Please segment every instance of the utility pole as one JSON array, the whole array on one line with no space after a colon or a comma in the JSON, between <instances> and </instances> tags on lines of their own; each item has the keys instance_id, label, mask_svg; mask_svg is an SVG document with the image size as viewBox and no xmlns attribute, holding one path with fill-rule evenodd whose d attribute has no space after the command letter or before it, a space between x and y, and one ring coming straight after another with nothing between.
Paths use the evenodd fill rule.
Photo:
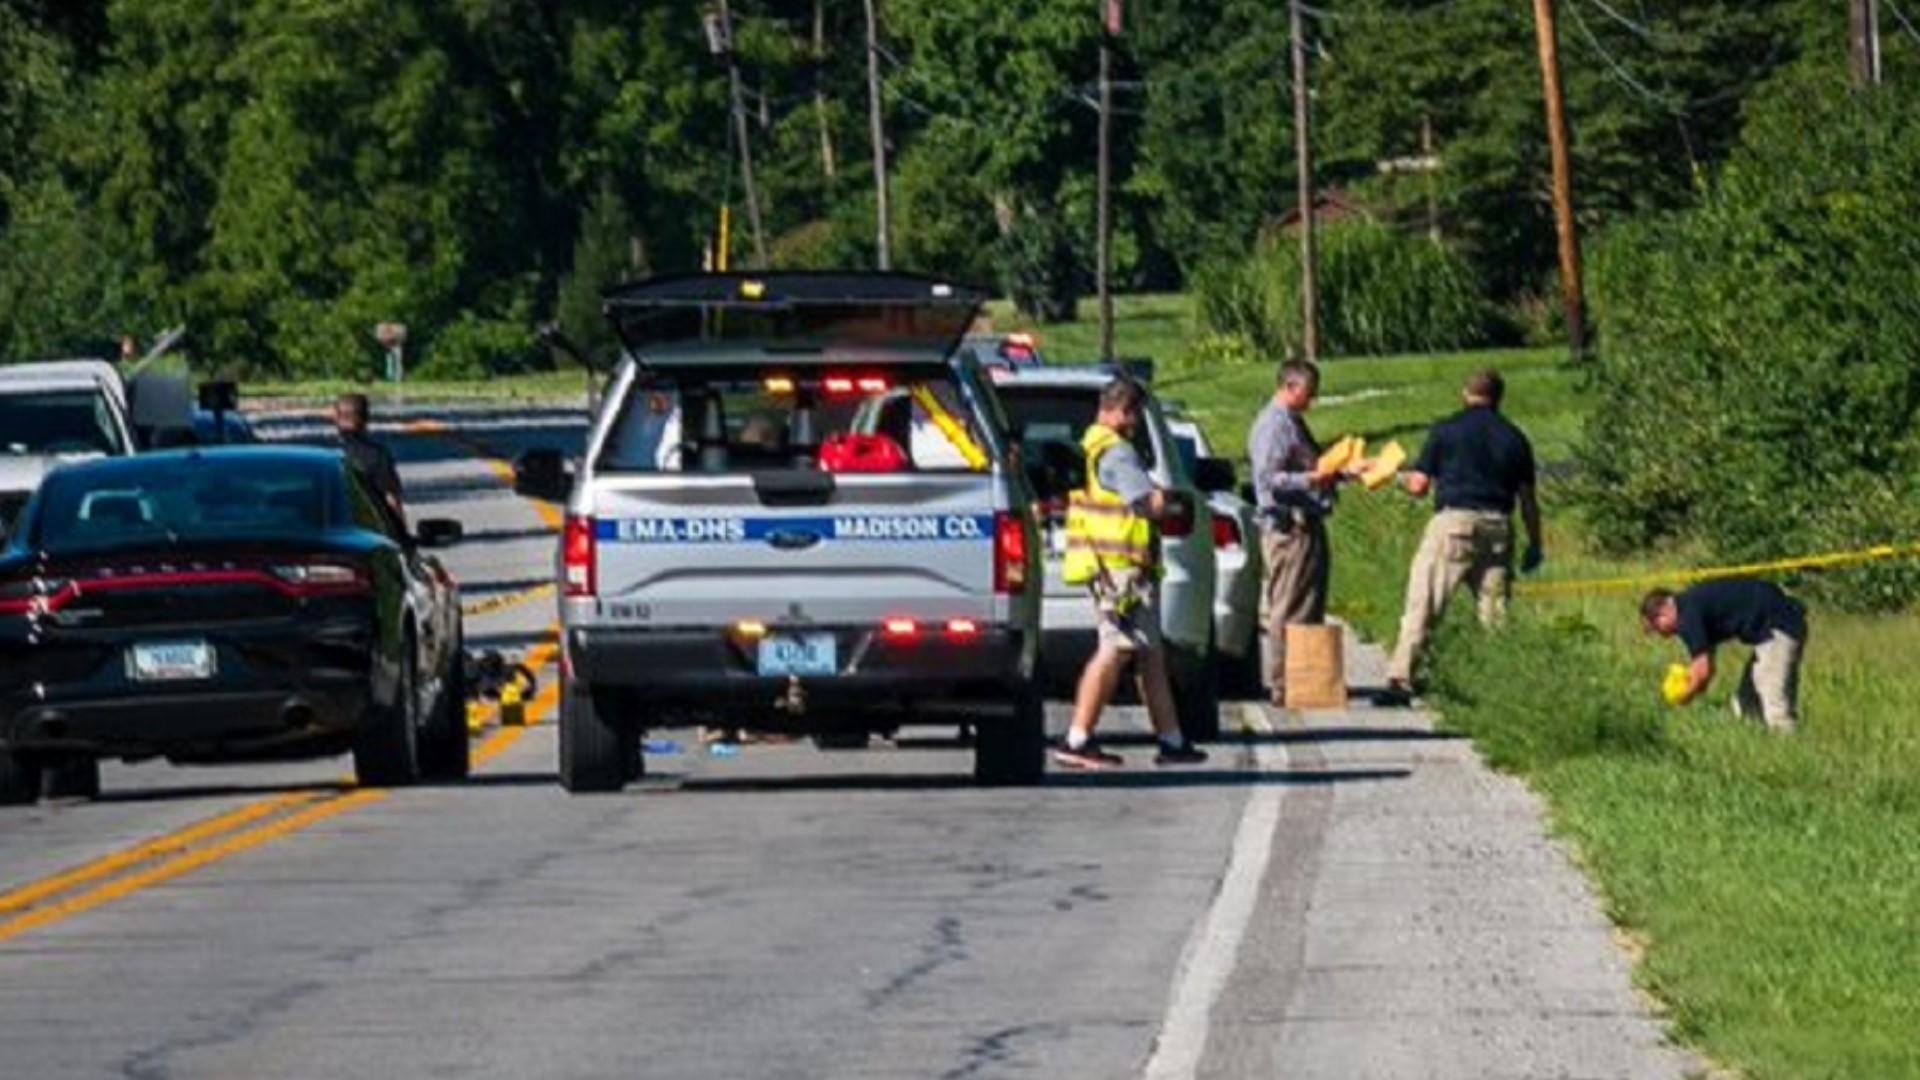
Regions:
<instances>
[{"instance_id":1,"label":"utility pole","mask_svg":"<svg viewBox=\"0 0 1920 1080\"><path fill-rule=\"evenodd\" d=\"M871 141L876 189L876 249L878 270L887 271L891 266L889 178L881 91L880 54L877 5L876 0L865 0L867 65Z\"/></svg>"},{"instance_id":2,"label":"utility pole","mask_svg":"<svg viewBox=\"0 0 1920 1080\"><path fill-rule=\"evenodd\" d=\"M764 269L769 265L748 137L742 81L731 37L732 25L728 0L718 0L717 14L710 13L706 22L710 51L725 57L729 75L733 121L740 159L744 192L754 244L756 269Z\"/></svg>"},{"instance_id":3,"label":"utility pole","mask_svg":"<svg viewBox=\"0 0 1920 1080\"><path fill-rule=\"evenodd\" d=\"M1315 201L1310 123L1311 112L1308 94L1307 57L1302 6L1300 0L1289 2L1300 246L1303 341L1303 360L1317 362L1319 351Z\"/></svg>"},{"instance_id":4,"label":"utility pole","mask_svg":"<svg viewBox=\"0 0 1920 1080\"><path fill-rule=\"evenodd\" d=\"M1101 0L1102 8L1099 60L1098 91L1097 231L1096 284L1098 303L1100 358L1106 360L1114 358L1113 307L1111 280L1112 240L1111 186L1112 182L1112 91L1111 68L1113 42L1121 31L1123 18L1122 0Z\"/></svg>"},{"instance_id":5,"label":"utility pole","mask_svg":"<svg viewBox=\"0 0 1920 1080\"><path fill-rule=\"evenodd\" d=\"M822 74L826 60L825 25L825 0L814 0L811 45L812 49L815 114L819 134L823 174L830 186L837 178L837 162L827 110L824 78Z\"/></svg>"},{"instance_id":6,"label":"utility pole","mask_svg":"<svg viewBox=\"0 0 1920 1080\"><path fill-rule=\"evenodd\" d=\"M1877 86L1881 81L1881 54L1878 7L1878 0L1849 0L1849 46L1852 81L1856 87Z\"/></svg>"},{"instance_id":7,"label":"utility pole","mask_svg":"<svg viewBox=\"0 0 1920 1080\"><path fill-rule=\"evenodd\" d=\"M1585 359L1587 342L1579 239L1574 216L1568 136L1557 56L1557 37L1552 0L1534 0L1536 29L1552 163L1552 182L1562 296L1570 353L1575 362Z\"/></svg>"}]
</instances>

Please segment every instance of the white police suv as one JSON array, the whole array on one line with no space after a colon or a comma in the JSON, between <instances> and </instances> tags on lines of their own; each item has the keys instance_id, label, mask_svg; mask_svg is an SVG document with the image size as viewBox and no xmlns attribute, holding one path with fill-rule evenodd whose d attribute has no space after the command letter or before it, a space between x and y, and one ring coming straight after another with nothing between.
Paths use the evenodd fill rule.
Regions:
<instances>
[{"instance_id":1,"label":"white police suv","mask_svg":"<svg viewBox=\"0 0 1920 1080\"><path fill-rule=\"evenodd\" d=\"M973 725L976 779L985 783L1037 783L1044 771L1044 711L1036 681L1042 584L1033 497L1003 438L1006 426L978 363L952 353L984 298L977 290L906 274L707 274L654 280L610 291L605 308L626 349L577 465L552 450L529 451L517 461L516 490L567 504L559 562L563 651L559 779L570 792L617 790L641 772L643 729L704 719L732 728L841 736L922 723Z\"/></svg>"}]
</instances>

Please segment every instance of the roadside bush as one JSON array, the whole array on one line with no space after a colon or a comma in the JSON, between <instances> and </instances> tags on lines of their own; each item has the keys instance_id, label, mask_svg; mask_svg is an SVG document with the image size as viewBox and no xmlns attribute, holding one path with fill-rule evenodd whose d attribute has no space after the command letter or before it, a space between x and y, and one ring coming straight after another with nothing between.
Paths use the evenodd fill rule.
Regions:
<instances>
[{"instance_id":1,"label":"roadside bush","mask_svg":"<svg viewBox=\"0 0 1920 1080\"><path fill-rule=\"evenodd\" d=\"M1268 362L1266 358L1244 335L1204 332L1190 337L1179 352L1171 358L1167 365L1168 372L1184 374L1207 372L1222 368L1262 364Z\"/></svg>"},{"instance_id":2,"label":"roadside bush","mask_svg":"<svg viewBox=\"0 0 1920 1080\"><path fill-rule=\"evenodd\" d=\"M1084 261L1073 235L1057 213L1031 212L1018 217L1009 232L997 243L996 256L1003 289L1020 313L1035 323L1073 322L1076 317L1078 300L1084 291Z\"/></svg>"},{"instance_id":3,"label":"roadside bush","mask_svg":"<svg viewBox=\"0 0 1920 1080\"><path fill-rule=\"evenodd\" d=\"M1374 221L1350 221L1323 230L1319 252L1319 293L1322 352L1329 355L1373 355L1472 348L1489 342L1495 319L1466 260L1448 248ZM1193 286L1202 327L1217 333L1241 335L1264 355L1276 358L1299 352L1303 335L1299 298L1300 265L1298 249L1290 238L1279 238L1242 260L1206 265L1195 272Z\"/></svg>"},{"instance_id":4,"label":"roadside bush","mask_svg":"<svg viewBox=\"0 0 1920 1080\"><path fill-rule=\"evenodd\" d=\"M1920 533L1920 352L1920 237L1911 224L1920 218L1920 104L1898 95L1856 95L1840 84L1799 79L1774 89L1753 113L1745 143L1697 210L1627 226L1607 237L1594 258L1595 311L1602 333L1579 495L1596 539L1618 551L1667 540L1693 541L1715 558L1739 562L1912 539ZM1820 578L1814 584L1839 602L1893 608L1920 596L1920 568L1910 561Z\"/></svg>"}]
</instances>

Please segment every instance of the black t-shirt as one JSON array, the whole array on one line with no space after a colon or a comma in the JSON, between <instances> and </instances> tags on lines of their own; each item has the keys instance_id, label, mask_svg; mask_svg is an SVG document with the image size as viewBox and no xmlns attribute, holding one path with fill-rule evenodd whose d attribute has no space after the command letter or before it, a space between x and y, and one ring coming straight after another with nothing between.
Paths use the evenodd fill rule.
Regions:
<instances>
[{"instance_id":1,"label":"black t-shirt","mask_svg":"<svg viewBox=\"0 0 1920 1080\"><path fill-rule=\"evenodd\" d=\"M1730 579L1703 583L1686 590L1675 597L1678 617L1677 635L1693 657L1705 654L1721 643L1735 639L1752 646L1766 642L1777 629L1799 640L1807 636L1804 607L1772 583L1749 579Z\"/></svg>"},{"instance_id":2,"label":"black t-shirt","mask_svg":"<svg viewBox=\"0 0 1920 1080\"><path fill-rule=\"evenodd\" d=\"M363 436L342 434L340 440L343 453L350 465L364 477L382 497L397 505L404 495L393 455L385 445Z\"/></svg>"},{"instance_id":3,"label":"black t-shirt","mask_svg":"<svg viewBox=\"0 0 1920 1080\"><path fill-rule=\"evenodd\" d=\"M1536 468L1532 448L1524 433L1489 406L1472 406L1436 424L1412 468L1434 479L1436 508L1512 513L1519 490L1536 482Z\"/></svg>"}]
</instances>

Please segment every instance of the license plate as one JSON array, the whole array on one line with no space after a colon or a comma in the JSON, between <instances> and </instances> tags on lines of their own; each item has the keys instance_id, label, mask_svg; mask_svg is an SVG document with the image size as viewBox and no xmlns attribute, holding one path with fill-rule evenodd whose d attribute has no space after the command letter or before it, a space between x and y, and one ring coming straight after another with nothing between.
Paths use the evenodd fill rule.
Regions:
<instances>
[{"instance_id":1,"label":"license plate","mask_svg":"<svg viewBox=\"0 0 1920 1080\"><path fill-rule=\"evenodd\" d=\"M837 670L835 640L833 634L775 635L762 639L758 645L757 668L760 676L819 675L834 675Z\"/></svg>"},{"instance_id":2,"label":"license plate","mask_svg":"<svg viewBox=\"0 0 1920 1080\"><path fill-rule=\"evenodd\" d=\"M205 641L143 643L132 646L129 656L129 673L134 680L146 682L209 679L215 674L214 649Z\"/></svg>"}]
</instances>

